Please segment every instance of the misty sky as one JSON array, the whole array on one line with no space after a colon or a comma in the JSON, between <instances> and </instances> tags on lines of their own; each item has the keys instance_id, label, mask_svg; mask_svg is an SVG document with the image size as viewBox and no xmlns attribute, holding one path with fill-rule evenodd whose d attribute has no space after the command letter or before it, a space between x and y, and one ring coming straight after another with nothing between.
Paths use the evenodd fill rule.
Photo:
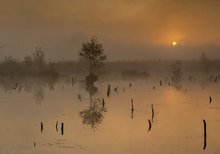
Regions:
<instances>
[{"instance_id":1,"label":"misty sky","mask_svg":"<svg viewBox=\"0 0 220 154\"><path fill-rule=\"evenodd\" d=\"M198 58L203 51L211 58L220 58L220 0L123 0L0 0L0 52L2 57L11 55L18 57L22 57L26 55L31 55L36 46L42 46L48 59L69 59L78 59L78 53L82 42L88 40L91 36L95 35L99 37L100 42L102 42L110 60L131 59L140 60L154 58L152 59L189 58ZM172 41L176 41L180 44L172 48L171 45Z\"/></svg>"}]
</instances>

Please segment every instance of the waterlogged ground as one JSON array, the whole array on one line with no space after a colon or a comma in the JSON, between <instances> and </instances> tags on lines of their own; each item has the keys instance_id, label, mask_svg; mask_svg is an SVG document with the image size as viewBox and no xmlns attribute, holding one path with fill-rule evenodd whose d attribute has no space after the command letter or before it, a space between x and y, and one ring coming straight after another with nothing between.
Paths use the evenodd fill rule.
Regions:
<instances>
[{"instance_id":1,"label":"waterlogged ground","mask_svg":"<svg viewBox=\"0 0 220 154\"><path fill-rule=\"evenodd\" d=\"M101 81L96 83L97 92L91 97L83 82L75 81L73 84L70 79L59 80L50 82L44 82L33 79L29 79L24 83L14 83L12 80L10 85L1 85L0 95L1 99L0 104L0 154L104 154L137 154L208 154L220 153L220 97L219 93L220 87L220 83L216 82L208 82L206 83L185 81L180 83L181 88L176 88L163 81L161 87L158 80L133 80ZM204 141L203 119L205 119L207 124L207 147L203 151ZM109 83L111 87L110 97L107 97L107 90ZM133 99L133 104L134 112L131 111L131 99ZM152 105L153 103L154 114L152 118ZM209 96L213 98L209 104ZM63 136L61 127L63 122Z\"/></svg>"}]
</instances>

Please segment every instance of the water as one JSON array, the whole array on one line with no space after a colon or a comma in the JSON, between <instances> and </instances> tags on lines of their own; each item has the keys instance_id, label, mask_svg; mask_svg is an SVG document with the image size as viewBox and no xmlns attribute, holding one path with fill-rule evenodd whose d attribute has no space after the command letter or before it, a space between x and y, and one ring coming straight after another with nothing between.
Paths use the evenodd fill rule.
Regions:
<instances>
[{"instance_id":1,"label":"water","mask_svg":"<svg viewBox=\"0 0 220 154\"><path fill-rule=\"evenodd\" d=\"M185 154L220 153L219 139L220 133L220 106L219 83L215 83L201 84L201 82L181 82L182 88L178 89L173 86L169 86L165 81L161 87L158 80L133 80L101 81L96 83L97 91L91 98L83 82L76 82L72 85L71 80L67 79L56 80L34 79L29 78L24 81L19 80L16 88L14 81L7 82L2 78L0 94L1 99L0 106L0 119L1 123L0 132L0 154L10 154L14 153L23 154L70 154L74 153L81 154L110 154L114 153L123 154L132 154L136 153L141 154ZM207 148L203 150L204 141L203 119L205 119L207 124ZM111 89L110 97L107 97L107 88L110 83ZM131 99L133 99L134 111L132 116L131 105ZM155 113L152 121L152 103ZM63 136L61 133L61 123L64 124L63 131ZM150 120L152 125L150 132L148 120ZM209 104L209 95L213 100ZM43 124L43 129L41 133L41 121ZM58 132L56 129L56 122L58 122L57 128ZM113 90L117 87L117 92ZM102 98L105 102L103 106ZM132 83L130 88L129 83Z\"/></svg>"}]
</instances>

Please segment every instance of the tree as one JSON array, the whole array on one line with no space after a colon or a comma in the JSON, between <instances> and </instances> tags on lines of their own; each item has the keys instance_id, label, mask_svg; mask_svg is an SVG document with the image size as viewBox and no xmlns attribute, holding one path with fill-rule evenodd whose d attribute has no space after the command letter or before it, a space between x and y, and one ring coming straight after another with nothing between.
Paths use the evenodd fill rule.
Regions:
<instances>
[{"instance_id":1,"label":"tree","mask_svg":"<svg viewBox=\"0 0 220 154\"><path fill-rule=\"evenodd\" d=\"M107 55L104 54L104 49L101 43L99 43L97 37L95 36L93 36L90 41L90 42L83 43L82 46L81 51L79 51L79 56L82 57L83 57L88 60L89 64L89 73L92 74L99 68L103 65L104 61L107 59Z\"/></svg>"},{"instance_id":2,"label":"tree","mask_svg":"<svg viewBox=\"0 0 220 154\"><path fill-rule=\"evenodd\" d=\"M172 74L173 72L172 80L173 86L178 90L180 90L182 87L180 83L181 82L182 70L181 72L182 65L181 61L178 60L176 61L172 64Z\"/></svg>"},{"instance_id":3,"label":"tree","mask_svg":"<svg viewBox=\"0 0 220 154\"><path fill-rule=\"evenodd\" d=\"M41 47L37 47L34 53L33 54L33 60L35 63L35 65L36 63L38 67L41 68L42 68L42 67L44 64L45 63L44 58L44 52Z\"/></svg>"},{"instance_id":4,"label":"tree","mask_svg":"<svg viewBox=\"0 0 220 154\"><path fill-rule=\"evenodd\" d=\"M205 53L202 53L202 55L200 57L201 68L202 72L207 73L209 73L210 67L210 62L208 58Z\"/></svg>"},{"instance_id":5,"label":"tree","mask_svg":"<svg viewBox=\"0 0 220 154\"><path fill-rule=\"evenodd\" d=\"M172 64L172 70L174 77L175 78L173 78L175 82L179 82L181 79L182 72L181 69L182 64L181 61L178 60L176 61Z\"/></svg>"},{"instance_id":6,"label":"tree","mask_svg":"<svg viewBox=\"0 0 220 154\"><path fill-rule=\"evenodd\" d=\"M32 57L30 56L25 56L24 59L24 64L27 66L31 66L32 64Z\"/></svg>"}]
</instances>

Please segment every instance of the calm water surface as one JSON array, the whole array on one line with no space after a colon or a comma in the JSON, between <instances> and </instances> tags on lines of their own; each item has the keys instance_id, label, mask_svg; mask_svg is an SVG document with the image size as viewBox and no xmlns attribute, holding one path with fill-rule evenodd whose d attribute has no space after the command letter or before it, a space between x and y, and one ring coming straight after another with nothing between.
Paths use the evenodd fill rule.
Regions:
<instances>
[{"instance_id":1,"label":"calm water surface","mask_svg":"<svg viewBox=\"0 0 220 154\"><path fill-rule=\"evenodd\" d=\"M104 81L96 83L97 91L91 98L83 82L76 82L72 85L70 81L63 80L51 82L45 82L29 79L28 82L8 85L1 85L0 95L1 99L0 106L0 120L1 124L0 131L0 154L11 154L15 153L22 154L101 154L105 153L110 154L114 153L121 154L204 154L220 153L220 97L219 93L220 87L219 83L202 84L198 82L194 83L186 82L181 83L183 88L178 89L165 83L160 86L158 81L148 80L134 80ZM207 147L203 151L203 118L207 123ZM110 97L107 97L107 88L110 83L111 89ZM133 99L134 112L131 111L131 99ZM61 130L61 123L64 123L63 132L63 136ZM154 117L152 117L152 103L154 110ZM209 104L209 96L213 98ZM151 128L149 131L149 120L151 123ZM41 131L41 121L43 125ZM131 87L128 83L132 83ZM102 97L105 103L103 104Z\"/></svg>"}]
</instances>

